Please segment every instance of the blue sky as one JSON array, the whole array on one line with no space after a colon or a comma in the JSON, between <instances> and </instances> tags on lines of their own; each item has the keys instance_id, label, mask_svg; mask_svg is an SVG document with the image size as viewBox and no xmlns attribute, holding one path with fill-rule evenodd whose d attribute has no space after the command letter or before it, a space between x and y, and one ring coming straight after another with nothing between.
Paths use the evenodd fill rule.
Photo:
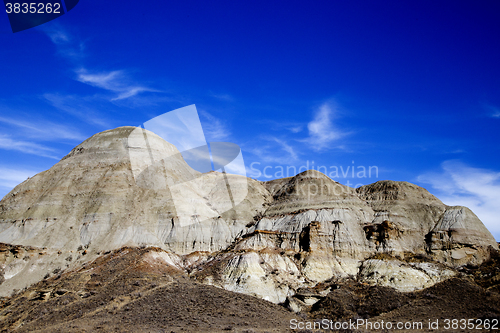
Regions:
<instances>
[{"instance_id":1,"label":"blue sky","mask_svg":"<svg viewBox=\"0 0 500 333\"><path fill-rule=\"evenodd\" d=\"M249 176L262 180L293 175L293 170L322 167L337 181L354 186L385 179L408 181L423 186L447 204L459 204L471 207L500 241L500 150L500 2L430 1L324 1L315 3L254 1L184 2L151 1L146 3L81 0L74 9L56 20L32 29L12 34L6 14L0 15L0 67L0 196L7 194L15 185L38 172L49 168L84 139L100 131L126 125L138 125L165 112L192 104L197 106L208 141L228 141L241 145ZM372 174L357 173L372 166Z\"/></svg>"}]
</instances>

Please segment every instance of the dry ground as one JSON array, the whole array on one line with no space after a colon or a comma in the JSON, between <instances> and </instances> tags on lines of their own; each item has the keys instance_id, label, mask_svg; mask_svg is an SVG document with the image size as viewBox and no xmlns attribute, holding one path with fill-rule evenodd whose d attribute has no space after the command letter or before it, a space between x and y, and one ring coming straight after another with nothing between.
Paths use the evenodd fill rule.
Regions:
<instances>
[{"instance_id":1,"label":"dry ground","mask_svg":"<svg viewBox=\"0 0 500 333\"><path fill-rule=\"evenodd\" d=\"M166 265L156 265L145 259L148 253L161 250L153 248L123 248L104 255L80 268L49 278L9 298L2 299L0 303L0 332L269 332L290 332L290 319L302 321L365 319L372 321L419 321L427 324L429 319L440 320L441 329L431 332L457 332L461 330L443 330L444 319L500 318L500 258L497 252L491 260L480 267L465 267L461 269L460 277L451 279L421 291L402 294L391 288L370 286L352 281L332 281L323 285L332 287L332 291L306 313L294 314L283 307L260 299L193 282L181 271ZM347 330L344 332L362 332L363 330Z\"/></svg>"}]
</instances>

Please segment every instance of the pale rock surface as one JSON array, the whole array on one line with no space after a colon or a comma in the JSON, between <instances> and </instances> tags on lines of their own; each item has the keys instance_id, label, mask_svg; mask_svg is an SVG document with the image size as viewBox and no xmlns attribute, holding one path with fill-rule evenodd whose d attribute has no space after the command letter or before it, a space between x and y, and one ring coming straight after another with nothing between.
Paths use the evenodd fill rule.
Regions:
<instances>
[{"instance_id":1,"label":"pale rock surface","mask_svg":"<svg viewBox=\"0 0 500 333\"><path fill-rule=\"evenodd\" d=\"M0 296L10 295L15 290L19 290L27 286L37 282L49 276L55 275L65 269L88 260L85 250L81 249L77 251L62 252L49 249L39 249L30 247L16 246L8 246L2 245L0 249Z\"/></svg>"},{"instance_id":2,"label":"pale rock surface","mask_svg":"<svg viewBox=\"0 0 500 333\"><path fill-rule=\"evenodd\" d=\"M446 207L441 201L419 186L407 182L379 181L375 183L360 187L357 191L361 199L365 200L375 212L373 219L365 228L369 237L372 241L372 247L376 250L396 254L403 254L404 252L423 253L425 236L432 230L446 209Z\"/></svg>"},{"instance_id":3,"label":"pale rock surface","mask_svg":"<svg viewBox=\"0 0 500 333\"><path fill-rule=\"evenodd\" d=\"M364 261L358 276L358 281L374 285L391 287L403 292L408 292L426 288L453 276L457 274L453 271L439 265L430 263L413 263L409 264L398 260L389 260L371 259Z\"/></svg>"},{"instance_id":4,"label":"pale rock surface","mask_svg":"<svg viewBox=\"0 0 500 333\"><path fill-rule=\"evenodd\" d=\"M275 303L280 303L284 301L288 293L288 288L287 284L281 285L266 273L266 269L262 266L267 263L255 252L249 252L235 256L229 260L226 266L223 270L221 279L223 282L222 287L228 290L253 295Z\"/></svg>"},{"instance_id":5,"label":"pale rock surface","mask_svg":"<svg viewBox=\"0 0 500 333\"><path fill-rule=\"evenodd\" d=\"M454 271L434 263L417 263L406 260L416 254L428 256L451 267L472 263L477 265L489 257L489 248L498 249L498 245L479 219L466 207L449 207L421 187L405 182L381 181L355 189L343 185L314 170L305 171L293 177L262 182L241 176L212 172L201 174L190 167L176 148L151 132L136 127L122 127L94 135L76 147L56 165L17 186L0 201L0 243L37 247L28 256L6 251L0 257L0 295L8 295L15 289L20 289L62 269L71 269L96 258L102 253L125 246L155 246L159 250L145 259L147 265L167 265L205 283L263 298L275 303L292 302L296 309L314 304L321 296L304 294L299 298L293 298L297 291L313 287L321 282L349 277L368 283L391 286L400 290L412 290L424 288L452 276ZM402 260L375 260L377 254L387 254ZM230 184L232 199L227 193Z\"/></svg>"},{"instance_id":6,"label":"pale rock surface","mask_svg":"<svg viewBox=\"0 0 500 333\"><path fill-rule=\"evenodd\" d=\"M427 236L429 250L433 252L439 260L450 263L454 266L470 263L473 264L480 264L484 259L488 246L492 246L496 242L492 235L487 231L484 225L469 208L461 206L452 206L447 208L439 221Z\"/></svg>"},{"instance_id":7,"label":"pale rock surface","mask_svg":"<svg viewBox=\"0 0 500 333\"><path fill-rule=\"evenodd\" d=\"M291 214L306 210L330 208L340 208L357 207L363 203L358 196L355 190L351 188L334 181L322 173L314 170L309 170L292 177L266 182L265 185L274 199L269 208L265 211L265 216L279 216L285 214Z\"/></svg>"},{"instance_id":8,"label":"pale rock surface","mask_svg":"<svg viewBox=\"0 0 500 333\"><path fill-rule=\"evenodd\" d=\"M100 253L126 246L156 246L182 255L195 251L215 251L225 248L245 230L245 225L261 210L269 195L261 183L241 176L226 175L232 185L234 197L238 197L238 190L245 193L244 200L230 211L218 210L221 200L219 187L226 181L221 173L213 172L203 175L189 167L184 161L176 148L153 133L133 127L121 127L94 135L76 147L58 163L48 170L38 174L15 187L0 203L0 242L48 249L52 252L61 252L61 259L44 259L43 264L30 258L28 264L43 267L43 269L22 269L23 279L14 279L8 274L9 279L0 286L0 294L8 293L14 288L21 288L40 279L48 272L68 267L63 259L81 247L88 251L84 260L91 260ZM192 186L189 195L177 196L175 204L167 182L185 188ZM191 215L178 215L176 209L183 211L185 206L197 208ZM198 183L188 183L194 179L199 179ZM144 134L148 139L147 146L144 140ZM12 268L11 273L20 270ZM252 191L247 195L248 187Z\"/></svg>"}]
</instances>

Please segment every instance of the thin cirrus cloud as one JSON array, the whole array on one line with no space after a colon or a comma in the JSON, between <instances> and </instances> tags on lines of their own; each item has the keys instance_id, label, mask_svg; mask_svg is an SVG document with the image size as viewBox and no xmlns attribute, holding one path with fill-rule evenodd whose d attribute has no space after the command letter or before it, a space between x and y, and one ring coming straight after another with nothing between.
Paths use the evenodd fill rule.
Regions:
<instances>
[{"instance_id":1,"label":"thin cirrus cloud","mask_svg":"<svg viewBox=\"0 0 500 333\"><path fill-rule=\"evenodd\" d=\"M304 126L298 125L294 126L290 126L287 128L290 132L294 133L298 133L302 131L303 127Z\"/></svg>"},{"instance_id":2,"label":"thin cirrus cloud","mask_svg":"<svg viewBox=\"0 0 500 333\"><path fill-rule=\"evenodd\" d=\"M500 108L497 107L490 104L484 104L483 107L486 111L488 116L494 118L500 118Z\"/></svg>"},{"instance_id":3,"label":"thin cirrus cloud","mask_svg":"<svg viewBox=\"0 0 500 333\"><path fill-rule=\"evenodd\" d=\"M59 160L60 158L56 156L56 150L52 148L32 142L13 139L7 135L0 135L0 149L22 152L22 153L35 155L49 158Z\"/></svg>"},{"instance_id":4,"label":"thin cirrus cloud","mask_svg":"<svg viewBox=\"0 0 500 333\"><path fill-rule=\"evenodd\" d=\"M204 110L199 109L199 113L203 122L203 130L208 142L213 141L224 140L228 138L231 134L231 132L227 126L223 121Z\"/></svg>"},{"instance_id":5,"label":"thin cirrus cloud","mask_svg":"<svg viewBox=\"0 0 500 333\"><path fill-rule=\"evenodd\" d=\"M23 136L37 139L47 141L64 139L81 141L87 138L75 128L42 120L35 123L33 122L0 116L0 123L2 123L16 127L22 130Z\"/></svg>"},{"instance_id":6,"label":"thin cirrus cloud","mask_svg":"<svg viewBox=\"0 0 500 333\"><path fill-rule=\"evenodd\" d=\"M86 55L84 54L85 44L77 38L71 34L59 24L53 24L54 29L46 32L51 41L56 45L58 53L68 60L78 65L80 69L75 69L76 80L83 83L106 90L110 91L116 94L110 101L117 101L127 99L144 92L161 92L157 90L132 82L126 74L124 70L104 71L99 72L86 70L81 64L82 60Z\"/></svg>"},{"instance_id":7,"label":"thin cirrus cloud","mask_svg":"<svg viewBox=\"0 0 500 333\"><path fill-rule=\"evenodd\" d=\"M129 98L144 92L161 92L158 90L154 89L132 83L123 70L107 71L95 73L91 73L85 69L80 69L76 71L77 76L76 80L80 82L116 93L118 95L110 100L115 101Z\"/></svg>"},{"instance_id":8,"label":"thin cirrus cloud","mask_svg":"<svg viewBox=\"0 0 500 333\"><path fill-rule=\"evenodd\" d=\"M109 102L114 101L123 100L135 96L144 91L150 91L154 90L136 84L132 84L123 71L93 72L83 68L82 60L88 56L84 53L85 45L79 38L72 34L65 28L57 23L53 23L51 28L45 32L55 46L58 54L70 62L77 69L72 69L76 76L74 80L115 93L114 97L98 95L87 95L63 94L56 92L46 93L42 96L54 107L84 121L88 124L109 127L109 123L98 110L109 108Z\"/></svg>"},{"instance_id":9,"label":"thin cirrus cloud","mask_svg":"<svg viewBox=\"0 0 500 333\"><path fill-rule=\"evenodd\" d=\"M496 239L500 239L500 207L498 204L500 201L500 172L492 170L471 167L457 160L450 160L442 163L440 172L426 173L418 176L417 180L422 183L429 184L443 202L448 205L461 205L470 208L482 221L488 229L494 235Z\"/></svg>"},{"instance_id":10,"label":"thin cirrus cloud","mask_svg":"<svg viewBox=\"0 0 500 333\"><path fill-rule=\"evenodd\" d=\"M41 171L39 171L24 169L17 169L19 168L14 169L5 167L0 167L0 187L3 187L9 189L13 188L30 177L31 177Z\"/></svg>"},{"instance_id":11,"label":"thin cirrus cloud","mask_svg":"<svg viewBox=\"0 0 500 333\"><path fill-rule=\"evenodd\" d=\"M47 31L48 36L54 44L59 45L68 44L71 40L71 39L69 35L66 31L64 31L59 28L58 30L52 31Z\"/></svg>"},{"instance_id":12,"label":"thin cirrus cloud","mask_svg":"<svg viewBox=\"0 0 500 333\"><path fill-rule=\"evenodd\" d=\"M210 96L219 100L228 102L232 102L236 99L234 97L229 94L225 93L215 93L211 91L209 92L209 96Z\"/></svg>"},{"instance_id":13,"label":"thin cirrus cloud","mask_svg":"<svg viewBox=\"0 0 500 333\"><path fill-rule=\"evenodd\" d=\"M274 128L281 128L282 137L270 136L264 136L256 139L251 146L244 147L246 151L254 155L260 163L273 163L281 165L286 164L295 165L300 159L300 155L304 154L304 149L303 145L296 145L297 142L307 145L307 150L312 150L317 152L332 148L340 148L345 149L339 145L332 146L336 141L348 134L340 130L334 125L333 120L336 117L337 107L334 102L325 102L316 109L314 113L313 119L304 126L304 124L286 123L275 124ZM308 127L307 128L307 137L303 138L297 138L297 135L302 132L304 127Z\"/></svg>"},{"instance_id":14,"label":"thin cirrus cloud","mask_svg":"<svg viewBox=\"0 0 500 333\"><path fill-rule=\"evenodd\" d=\"M298 160L298 154L295 148L288 143L284 139L271 136L260 136L252 142L243 146L244 151L254 155L259 163L277 164L281 165L286 164L292 164Z\"/></svg>"},{"instance_id":15,"label":"thin cirrus cloud","mask_svg":"<svg viewBox=\"0 0 500 333\"><path fill-rule=\"evenodd\" d=\"M266 125L269 129L280 132L280 133L287 132L294 134L300 133L304 128L306 124L301 123L297 122L288 122L283 120L285 119L281 119L278 121L267 119L259 121Z\"/></svg>"},{"instance_id":16,"label":"thin cirrus cloud","mask_svg":"<svg viewBox=\"0 0 500 333\"><path fill-rule=\"evenodd\" d=\"M309 136L305 139L300 141L307 142L314 151L321 151L327 149L335 141L336 141L346 134L339 130L334 125L332 120L335 116L336 106L332 103L323 103L315 112L313 120L308 123L307 126Z\"/></svg>"},{"instance_id":17,"label":"thin cirrus cloud","mask_svg":"<svg viewBox=\"0 0 500 333\"><path fill-rule=\"evenodd\" d=\"M281 148L284 151L289 154L289 157L293 160L297 160L298 158L298 156L294 148L285 141L275 137L272 137L272 140L276 142Z\"/></svg>"},{"instance_id":18,"label":"thin cirrus cloud","mask_svg":"<svg viewBox=\"0 0 500 333\"><path fill-rule=\"evenodd\" d=\"M82 60L85 56L84 49L85 51L85 43L72 35L60 24L56 22L51 22L51 28L45 31L46 34L52 42L57 48L57 54L58 54L67 60L71 62L78 62Z\"/></svg>"},{"instance_id":19,"label":"thin cirrus cloud","mask_svg":"<svg viewBox=\"0 0 500 333\"><path fill-rule=\"evenodd\" d=\"M100 105L103 100L101 96L88 96L66 95L55 93L47 93L42 96L54 107L84 121L89 124L109 127L108 121L96 110Z\"/></svg>"}]
</instances>

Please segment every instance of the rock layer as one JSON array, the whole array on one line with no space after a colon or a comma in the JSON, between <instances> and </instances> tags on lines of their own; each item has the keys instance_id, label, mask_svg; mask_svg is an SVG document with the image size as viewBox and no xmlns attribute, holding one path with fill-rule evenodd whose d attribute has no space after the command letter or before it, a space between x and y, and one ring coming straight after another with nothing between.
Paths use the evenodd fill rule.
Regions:
<instances>
[{"instance_id":1,"label":"rock layer","mask_svg":"<svg viewBox=\"0 0 500 333\"><path fill-rule=\"evenodd\" d=\"M489 257L489 248L498 249L498 245L479 219L467 207L449 207L421 187L405 182L381 181L355 189L343 185L314 170L305 171L293 177L262 182L239 176L212 172L201 174L189 166L175 147L149 131L132 127L122 127L94 135L75 148L56 165L19 185L0 201L0 242L16 245L36 247L34 254L14 256L9 250L0 257L0 293L5 295L38 281L48 274L61 269L72 269L106 252L125 246L155 246L169 252L179 269L199 281L266 299L275 303L293 303L296 308L311 304L319 298L312 296L292 299L301 288L311 288L324 281L341 278L355 278L363 282L394 287L404 291L424 288L453 275L440 262L452 268L467 264L479 264ZM409 264L404 261L415 255L425 256L429 260L426 265ZM375 258L379 254L390 255L390 261ZM227 184L231 184L232 198L226 195ZM235 207L229 205L238 198Z\"/></svg>"}]
</instances>

